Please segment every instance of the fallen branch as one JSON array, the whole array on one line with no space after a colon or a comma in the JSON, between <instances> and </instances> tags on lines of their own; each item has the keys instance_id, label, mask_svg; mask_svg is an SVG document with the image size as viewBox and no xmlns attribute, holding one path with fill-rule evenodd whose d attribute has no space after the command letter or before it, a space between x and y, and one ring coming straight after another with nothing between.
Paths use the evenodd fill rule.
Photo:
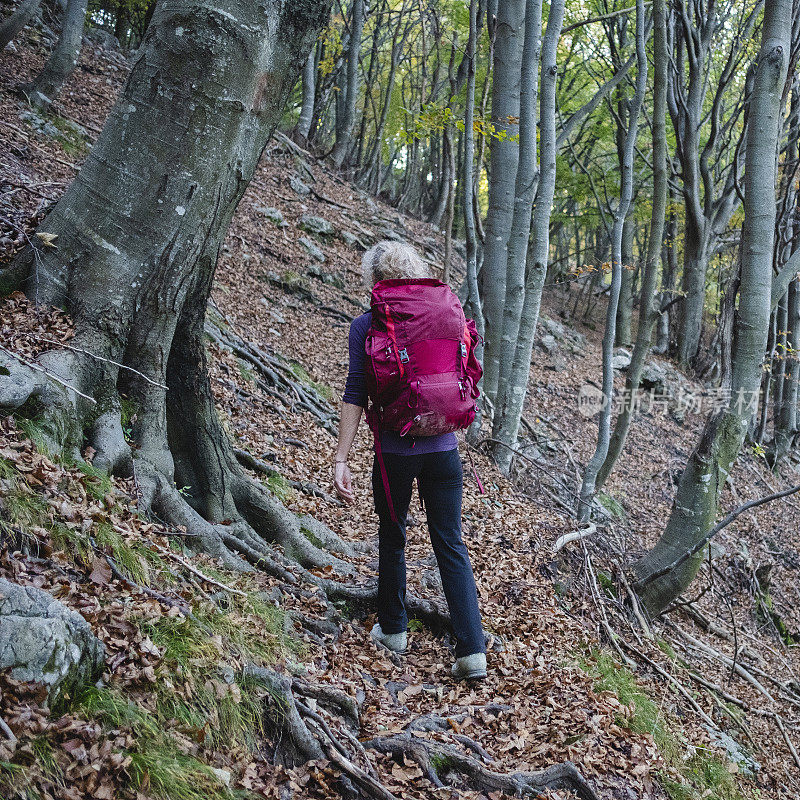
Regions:
<instances>
[{"instance_id":1,"label":"fallen branch","mask_svg":"<svg viewBox=\"0 0 800 800\"><path fill-rule=\"evenodd\" d=\"M16 743L18 739L2 717L0 715L0 732L4 735L6 739L12 743Z\"/></svg>"},{"instance_id":2,"label":"fallen branch","mask_svg":"<svg viewBox=\"0 0 800 800\"><path fill-rule=\"evenodd\" d=\"M774 717L776 723L780 731L797 767L800 769L800 757L789 737L779 713L775 712Z\"/></svg>"},{"instance_id":3,"label":"fallen branch","mask_svg":"<svg viewBox=\"0 0 800 800\"><path fill-rule=\"evenodd\" d=\"M785 497L800 491L800 484L787 489L773 493L765 497L750 501L740 506L725 517L710 530L691 548L668 565L639 580L636 585L636 589L640 590L645 586L654 581L675 570L686 561L699 553L715 535L734 521L744 512L776 499Z\"/></svg>"},{"instance_id":4,"label":"fallen branch","mask_svg":"<svg viewBox=\"0 0 800 800\"><path fill-rule=\"evenodd\" d=\"M570 532L571 533L564 534L557 539L553 549L554 554L559 552L566 545L574 541L581 540L593 534L597 528L596 524L591 523L585 528Z\"/></svg>"}]
</instances>

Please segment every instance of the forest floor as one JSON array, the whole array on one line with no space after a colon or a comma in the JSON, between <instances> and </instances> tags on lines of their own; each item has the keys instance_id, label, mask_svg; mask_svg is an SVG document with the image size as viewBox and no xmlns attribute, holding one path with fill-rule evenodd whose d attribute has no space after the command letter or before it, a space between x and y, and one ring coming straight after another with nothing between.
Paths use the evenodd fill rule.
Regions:
<instances>
[{"instance_id":1,"label":"forest floor","mask_svg":"<svg viewBox=\"0 0 800 800\"><path fill-rule=\"evenodd\" d=\"M600 500L607 512L594 531L554 552L558 538L577 530L572 513L579 471L594 447L597 420L579 414L578 391L599 374L601 305L578 323L570 315L580 283L547 288L542 329L533 360L525 429L512 480L500 475L480 447L471 454L487 489L484 495L465 469L464 536L473 560L486 630L491 636L488 680L470 686L449 679L450 643L412 620L408 654L392 658L368 638L374 618L352 614L336 636L295 626L293 614L322 618L322 606L311 593L276 593L274 578L254 573L239 576L181 547L180 532L137 516L133 481L111 481L85 464L70 464L37 451L35 421L9 417L0 423L1 577L46 589L86 618L107 649L104 679L48 711L37 689L0 677L0 715L20 739L14 746L0 739L0 797L78 798L325 797L337 797L335 764L321 761L294 767L274 765L263 708L268 692L237 677L244 663L264 663L302 683L337 687L359 703L358 741L402 731L425 714L447 720L447 727L416 734L463 747L494 772L534 770L572 760L602 798L800 798L800 684L796 642L800 636L800 504L790 498L749 511L716 537L711 560L682 605L644 629L631 611L625 568L657 540L669 512L675 480L701 429L704 410L678 408L681 398L714 395L658 359L675 391L671 401L642 410L633 423L626 451ZM360 249L381 238L406 238L437 264L444 249L440 233L381 204L279 138L271 143L234 219L219 262L211 312L223 327L285 362L298 380L327 396L335 413L347 370L347 321L367 305L360 277ZM39 33L33 32L0 62L0 260L12 258L75 173L127 73L122 55L86 43L78 69L50 115L32 115L12 90L43 62ZM277 470L266 483L294 512L312 514L348 540L374 542L377 528L370 497L371 443L363 427L353 453L356 504L344 508L329 497L334 436L287 396L269 392L246 361L210 342L212 380L222 419L239 446ZM415 763L368 752L363 763L396 798L482 798L442 763L434 765L440 787ZM29 358L49 345L43 339L69 340L69 320L57 311L37 312L18 295L0 307L0 344ZM723 496L722 511L798 482L794 463L770 473L757 449L742 453ZM438 593L422 512L413 508L408 547L409 583L424 598ZM364 555L355 564L364 579L375 575L375 556ZM9 549L21 533L36 545L36 556ZM334 232L310 233L306 215L325 219Z\"/></svg>"}]
</instances>

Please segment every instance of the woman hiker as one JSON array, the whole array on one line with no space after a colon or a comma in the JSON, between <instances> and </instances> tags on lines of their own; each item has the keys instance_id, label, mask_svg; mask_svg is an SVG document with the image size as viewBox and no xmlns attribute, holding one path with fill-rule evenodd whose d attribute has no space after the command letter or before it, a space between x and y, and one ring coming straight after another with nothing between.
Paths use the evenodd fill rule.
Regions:
<instances>
[{"instance_id":1,"label":"woman hiker","mask_svg":"<svg viewBox=\"0 0 800 800\"><path fill-rule=\"evenodd\" d=\"M480 368L471 351L477 341L471 321L466 325L460 305L448 287L431 279L429 270L412 246L384 240L365 253L363 260L364 281L373 290L372 310L354 319L349 330L349 368L343 400L334 469L335 490L347 504L354 501L348 458L363 411L373 402L367 416L376 438L372 477L375 508L379 521L378 623L370 631L373 638L394 652L403 653L407 647L406 580L406 519L415 477L426 510L428 526L457 643L452 674L456 679L474 679L486 677L485 642L471 562L461 535L462 467L454 431L472 422Z\"/></svg>"}]
</instances>

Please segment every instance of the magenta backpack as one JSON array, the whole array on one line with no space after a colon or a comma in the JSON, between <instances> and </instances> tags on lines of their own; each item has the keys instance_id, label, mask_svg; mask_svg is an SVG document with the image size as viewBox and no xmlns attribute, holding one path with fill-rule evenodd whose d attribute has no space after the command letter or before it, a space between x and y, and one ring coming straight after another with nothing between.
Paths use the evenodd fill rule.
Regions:
<instances>
[{"instance_id":1,"label":"magenta backpack","mask_svg":"<svg viewBox=\"0 0 800 800\"><path fill-rule=\"evenodd\" d=\"M438 435L469 427L475 418L482 368L474 351L480 339L473 320L466 320L460 302L447 285L435 279L392 279L376 282L371 295L372 322L366 338L366 379L371 406L366 415L375 438L375 449L391 519L397 521L380 444L380 430L389 430L413 437ZM483 488L476 474L481 493Z\"/></svg>"},{"instance_id":2,"label":"magenta backpack","mask_svg":"<svg viewBox=\"0 0 800 800\"><path fill-rule=\"evenodd\" d=\"M366 372L368 393L372 403L369 420L374 431L389 430L413 437L432 436L467 428L474 420L482 370L474 352L479 339L473 320L466 320L460 302L448 286L435 279L393 279L380 281L374 286L371 297L372 322L366 340Z\"/></svg>"}]
</instances>

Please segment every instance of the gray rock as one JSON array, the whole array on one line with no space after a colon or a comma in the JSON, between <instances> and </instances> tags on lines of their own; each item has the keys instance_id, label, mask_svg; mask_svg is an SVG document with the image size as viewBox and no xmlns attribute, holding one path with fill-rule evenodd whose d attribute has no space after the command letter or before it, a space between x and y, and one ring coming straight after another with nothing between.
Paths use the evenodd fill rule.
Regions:
<instances>
[{"instance_id":1,"label":"gray rock","mask_svg":"<svg viewBox=\"0 0 800 800\"><path fill-rule=\"evenodd\" d=\"M310 194L310 187L306 184L298 177L296 175L292 175L289 179L290 186L298 195L307 196Z\"/></svg>"},{"instance_id":2,"label":"gray rock","mask_svg":"<svg viewBox=\"0 0 800 800\"><path fill-rule=\"evenodd\" d=\"M706 725L706 730L708 731L711 743L717 747L723 750L727 758L738 766L741 772L749 778L754 778L761 768L759 762L741 745L728 734L724 732Z\"/></svg>"},{"instance_id":3,"label":"gray rock","mask_svg":"<svg viewBox=\"0 0 800 800\"><path fill-rule=\"evenodd\" d=\"M65 690L95 678L103 670L104 646L93 634L89 625L81 615L69 609L46 592L34 587L24 587L0 578L0 669L10 669L13 679L44 684L48 689L48 695L51 702Z\"/></svg>"},{"instance_id":4,"label":"gray rock","mask_svg":"<svg viewBox=\"0 0 800 800\"><path fill-rule=\"evenodd\" d=\"M87 25L85 33L86 37L103 47L109 49L120 49L120 45L118 39L109 31L103 28L90 25Z\"/></svg>"},{"instance_id":5,"label":"gray rock","mask_svg":"<svg viewBox=\"0 0 800 800\"><path fill-rule=\"evenodd\" d=\"M349 248L353 249L366 250L367 248L358 237L348 231L341 231L339 235L342 240Z\"/></svg>"},{"instance_id":6,"label":"gray rock","mask_svg":"<svg viewBox=\"0 0 800 800\"><path fill-rule=\"evenodd\" d=\"M306 250L311 257L320 262L325 262L326 258L321 249L312 241L307 237L300 237L298 240L299 244Z\"/></svg>"},{"instance_id":7,"label":"gray rock","mask_svg":"<svg viewBox=\"0 0 800 800\"><path fill-rule=\"evenodd\" d=\"M632 356L630 351L623 348L616 348L613 353L612 360L612 364L613 368L621 371L627 370L630 365Z\"/></svg>"},{"instance_id":8,"label":"gray rock","mask_svg":"<svg viewBox=\"0 0 800 800\"><path fill-rule=\"evenodd\" d=\"M58 128L51 122L45 119L33 110L25 110L20 115L20 119L26 122L37 131L53 138L58 138L61 134ZM44 105L48 105L50 101L46 98L47 102Z\"/></svg>"},{"instance_id":9,"label":"gray rock","mask_svg":"<svg viewBox=\"0 0 800 800\"><path fill-rule=\"evenodd\" d=\"M562 354L555 353L552 358L550 367L553 371L558 372L563 372L568 368L568 364L566 360Z\"/></svg>"},{"instance_id":10,"label":"gray rock","mask_svg":"<svg viewBox=\"0 0 800 800\"><path fill-rule=\"evenodd\" d=\"M0 384L2 388L2 409L13 410L18 408L28 400L36 387L38 382L36 373L30 368L24 365L5 351L0 351Z\"/></svg>"},{"instance_id":11,"label":"gray rock","mask_svg":"<svg viewBox=\"0 0 800 800\"><path fill-rule=\"evenodd\" d=\"M289 224L285 222L282 212L277 208L265 206L258 206L255 210L280 227L285 227Z\"/></svg>"},{"instance_id":12,"label":"gray rock","mask_svg":"<svg viewBox=\"0 0 800 800\"><path fill-rule=\"evenodd\" d=\"M336 231L335 227L328 221L321 217L309 214L303 214L298 225L302 229L314 235L325 238L335 235Z\"/></svg>"},{"instance_id":13,"label":"gray rock","mask_svg":"<svg viewBox=\"0 0 800 800\"><path fill-rule=\"evenodd\" d=\"M668 382L666 369L657 364L652 362L646 364L643 369L640 380L640 384L641 388L647 390L652 389L661 392L666 391Z\"/></svg>"},{"instance_id":14,"label":"gray rock","mask_svg":"<svg viewBox=\"0 0 800 800\"><path fill-rule=\"evenodd\" d=\"M539 343L542 348L548 353L552 353L558 348L558 344L555 337L551 334L547 333L540 338Z\"/></svg>"},{"instance_id":15,"label":"gray rock","mask_svg":"<svg viewBox=\"0 0 800 800\"><path fill-rule=\"evenodd\" d=\"M586 337L580 332L568 327L561 323L544 315L540 315L539 321L537 329L539 338L550 334L558 343L564 344L571 352L576 353L582 352L586 346Z\"/></svg>"}]
</instances>

